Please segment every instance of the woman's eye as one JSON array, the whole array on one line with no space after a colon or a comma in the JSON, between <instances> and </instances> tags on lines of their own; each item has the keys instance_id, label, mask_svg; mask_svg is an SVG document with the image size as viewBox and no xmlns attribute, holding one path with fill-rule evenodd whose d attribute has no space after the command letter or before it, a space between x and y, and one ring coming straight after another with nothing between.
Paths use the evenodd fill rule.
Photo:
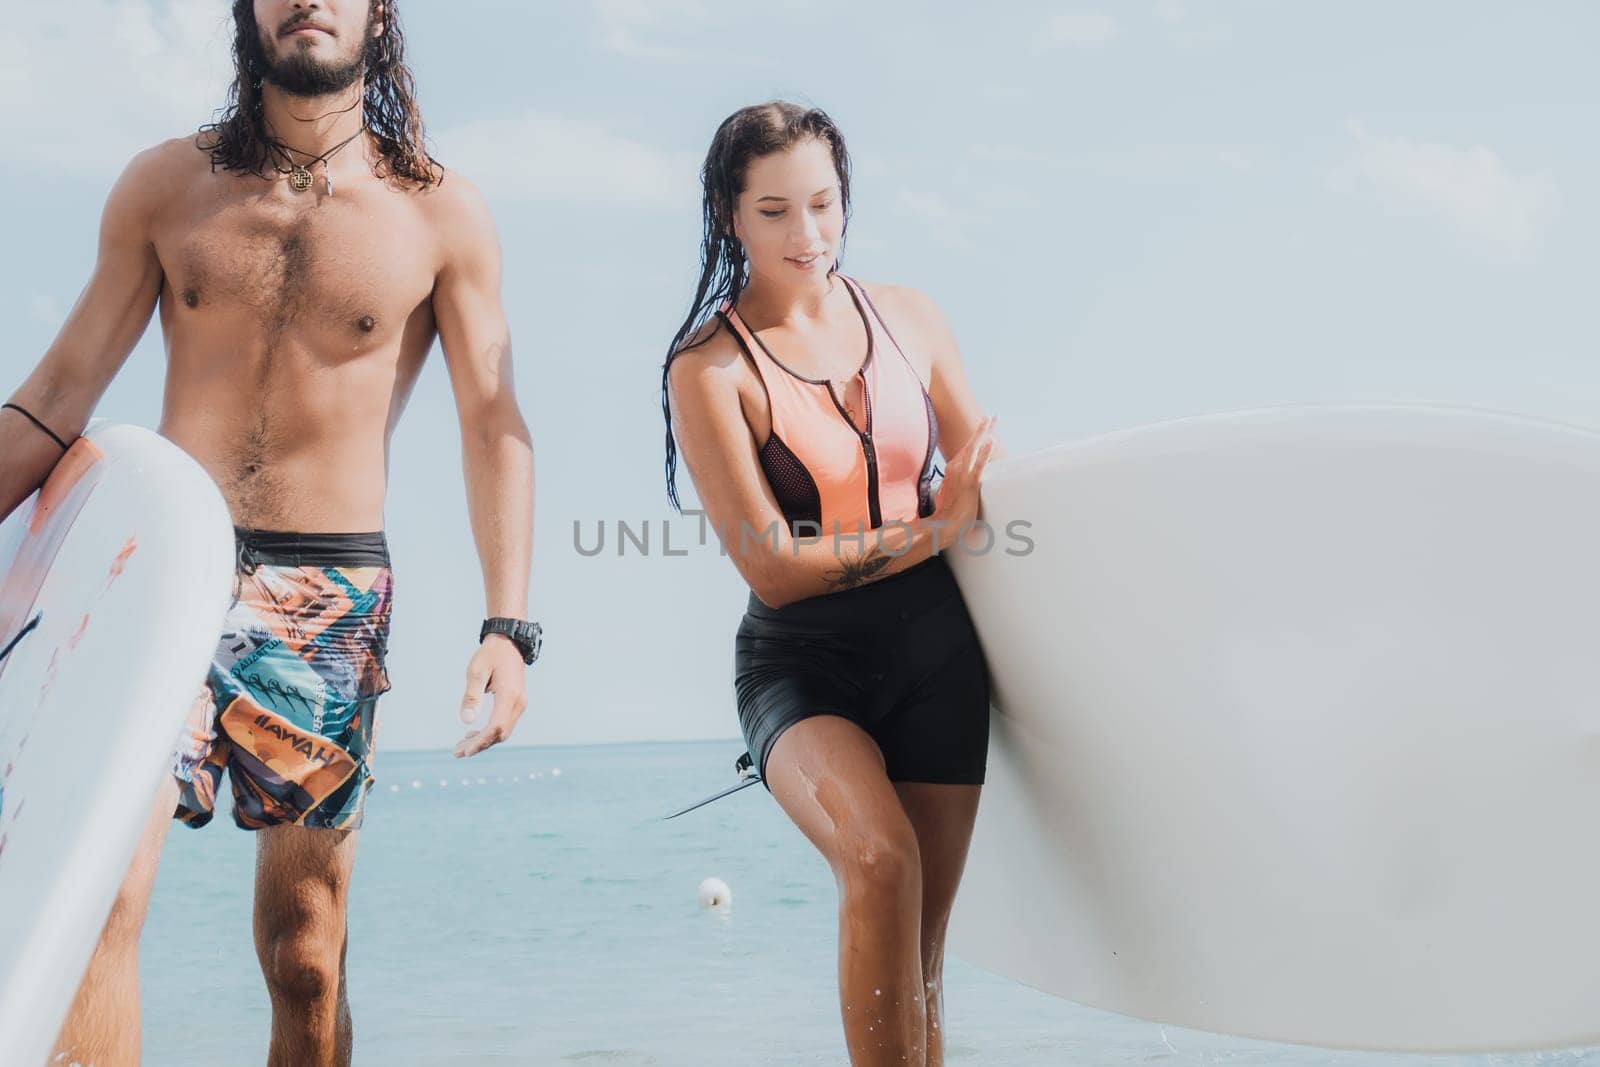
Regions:
<instances>
[{"instance_id":1,"label":"woman's eye","mask_svg":"<svg viewBox=\"0 0 1600 1067\"><path fill-rule=\"evenodd\" d=\"M816 204L814 209L818 211L825 211L833 205L833 201L830 200Z\"/></svg>"},{"instance_id":2,"label":"woman's eye","mask_svg":"<svg viewBox=\"0 0 1600 1067\"><path fill-rule=\"evenodd\" d=\"M763 210L760 212L764 217L773 219L781 217L785 213L781 210Z\"/></svg>"}]
</instances>

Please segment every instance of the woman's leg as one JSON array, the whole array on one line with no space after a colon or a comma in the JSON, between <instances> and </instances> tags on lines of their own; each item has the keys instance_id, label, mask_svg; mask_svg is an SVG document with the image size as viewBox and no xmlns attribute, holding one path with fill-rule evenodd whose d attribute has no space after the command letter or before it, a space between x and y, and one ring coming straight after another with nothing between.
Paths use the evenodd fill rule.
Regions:
<instances>
[{"instance_id":1,"label":"woman's leg","mask_svg":"<svg viewBox=\"0 0 1600 1067\"><path fill-rule=\"evenodd\" d=\"M817 715L785 729L767 758L766 781L778 803L827 860L835 875L840 894L839 983L846 1044L853 1064L923 1067L928 1017L924 1002L922 954L922 864L915 830L885 773L883 759L875 742L856 725L839 716Z\"/></svg>"},{"instance_id":2,"label":"woman's leg","mask_svg":"<svg viewBox=\"0 0 1600 1067\"><path fill-rule=\"evenodd\" d=\"M962 875L978 807L981 786L899 782L893 786L916 835L921 863L922 904L921 909L920 951L927 1021L926 1058L927 1067L943 1067L943 1008L942 969L945 937L950 913Z\"/></svg>"}]
</instances>

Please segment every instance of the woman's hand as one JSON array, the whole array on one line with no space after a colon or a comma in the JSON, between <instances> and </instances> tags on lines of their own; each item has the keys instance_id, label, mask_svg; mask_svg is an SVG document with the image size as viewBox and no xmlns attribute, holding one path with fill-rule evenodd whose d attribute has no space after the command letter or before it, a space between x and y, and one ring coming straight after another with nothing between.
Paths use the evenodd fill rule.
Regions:
<instances>
[{"instance_id":1,"label":"woman's hand","mask_svg":"<svg viewBox=\"0 0 1600 1067\"><path fill-rule=\"evenodd\" d=\"M994 416L987 416L964 444L949 460L937 494L935 510L930 518L935 524L934 529L935 551L942 551L954 543L966 527L978 519L982 474L995 446L993 431L996 420Z\"/></svg>"}]
</instances>

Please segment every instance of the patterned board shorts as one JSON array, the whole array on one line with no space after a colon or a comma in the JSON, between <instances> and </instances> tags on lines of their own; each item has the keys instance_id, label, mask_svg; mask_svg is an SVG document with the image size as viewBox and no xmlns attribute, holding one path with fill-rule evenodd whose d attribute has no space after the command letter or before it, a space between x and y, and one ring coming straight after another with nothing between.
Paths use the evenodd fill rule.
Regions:
<instances>
[{"instance_id":1,"label":"patterned board shorts","mask_svg":"<svg viewBox=\"0 0 1600 1067\"><path fill-rule=\"evenodd\" d=\"M297 534L240 529L236 600L227 615L211 667L175 753L173 771L181 786L176 817L196 828L211 821L224 770L229 771L235 824L251 830L282 824L353 830L361 825L365 798L373 783L371 768L377 699L390 688L385 662L391 614L392 576L383 534Z\"/></svg>"}]
</instances>

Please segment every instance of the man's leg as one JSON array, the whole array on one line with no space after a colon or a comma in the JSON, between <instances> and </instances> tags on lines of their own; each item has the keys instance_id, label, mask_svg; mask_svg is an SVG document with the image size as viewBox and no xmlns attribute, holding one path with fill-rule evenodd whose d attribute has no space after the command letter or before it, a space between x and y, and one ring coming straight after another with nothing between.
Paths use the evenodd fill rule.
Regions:
<instances>
[{"instance_id":1,"label":"man's leg","mask_svg":"<svg viewBox=\"0 0 1600 1067\"><path fill-rule=\"evenodd\" d=\"M256 947L271 1000L273 1017L268 1067L347 1067L351 1059L352 1029L345 988L346 908L358 834L351 831L280 825L258 831L254 924Z\"/></svg>"},{"instance_id":2,"label":"man's leg","mask_svg":"<svg viewBox=\"0 0 1600 1067\"><path fill-rule=\"evenodd\" d=\"M104 1067L138 1067L141 1044L137 947L157 870L159 857L177 803L179 788L176 778L164 774L154 807L60 1034L52 1063L81 1063Z\"/></svg>"}]
</instances>

